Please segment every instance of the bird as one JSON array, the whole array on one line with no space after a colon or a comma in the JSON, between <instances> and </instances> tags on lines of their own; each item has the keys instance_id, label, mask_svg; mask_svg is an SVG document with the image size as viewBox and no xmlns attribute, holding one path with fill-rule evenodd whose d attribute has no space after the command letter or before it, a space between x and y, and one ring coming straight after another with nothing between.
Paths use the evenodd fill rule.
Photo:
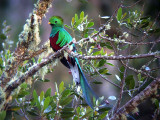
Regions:
<instances>
[{"instance_id":1,"label":"bird","mask_svg":"<svg viewBox=\"0 0 160 120\"><path fill-rule=\"evenodd\" d=\"M60 58L61 63L70 70L73 77L73 79L77 86L80 86L82 90L83 97L88 105L93 109L93 98L97 99L98 98L96 94L94 93L92 89L88 83L88 82L82 70L78 60L76 57L72 57L68 55L69 56L64 56ZM51 31L49 38L50 42L50 46L55 52L59 50L64 46L72 41L72 37L71 36L64 28L64 23L62 17L58 16L53 16L49 18L49 20L48 24L50 24L52 28ZM72 44L70 48L73 52L76 52L76 48L74 44Z\"/></svg>"}]
</instances>

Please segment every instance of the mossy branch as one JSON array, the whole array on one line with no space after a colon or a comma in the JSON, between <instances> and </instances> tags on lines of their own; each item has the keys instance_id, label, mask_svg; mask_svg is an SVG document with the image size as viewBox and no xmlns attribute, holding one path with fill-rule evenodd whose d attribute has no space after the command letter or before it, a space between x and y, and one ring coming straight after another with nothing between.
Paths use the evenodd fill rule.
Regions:
<instances>
[{"instance_id":1,"label":"mossy branch","mask_svg":"<svg viewBox=\"0 0 160 120\"><path fill-rule=\"evenodd\" d=\"M131 112L135 109L136 109L137 106L145 100L153 95L154 95L156 94L158 89L160 85L160 78L159 78L157 79L156 79L152 82L142 91L137 95L134 97L123 106L120 108L118 110L112 117L111 120L117 120L122 119L122 116L125 115L129 114Z\"/></svg>"},{"instance_id":2,"label":"mossy branch","mask_svg":"<svg viewBox=\"0 0 160 120\"><path fill-rule=\"evenodd\" d=\"M51 6L51 4L53 0L39 0L36 5L36 6L31 14L30 18L27 20L23 30L19 36L19 41L17 45L17 47L14 53L13 54L14 58L11 63L9 68L8 68L5 70L0 78L1 83L1 87L4 88L6 85L15 74L19 65L23 65L22 64L25 59L26 55L28 55L28 58L26 59L29 59L33 57L34 56L29 54L31 48L32 52L33 50L38 49L38 44L40 43L39 30L39 24L40 24L43 17L48 10ZM34 49L32 45L33 45L33 42L37 44L34 44ZM44 51L46 50L44 49L43 49ZM35 55L39 55L37 54L35 54ZM41 52L38 53L40 54ZM41 51L43 50L39 50ZM33 52L32 53L34 54Z\"/></svg>"},{"instance_id":3,"label":"mossy branch","mask_svg":"<svg viewBox=\"0 0 160 120\"><path fill-rule=\"evenodd\" d=\"M29 19L27 20L23 30L19 36L19 42L18 42L16 50L13 53L13 58L7 69L6 67L0 78L1 84L0 82L1 88L1 95L0 102L1 110L4 109L5 109L6 105L9 101L12 98L9 98L12 88L17 88L20 84L21 83L17 81L13 81L12 83L12 77L13 79L15 75L19 66L23 66L23 62L32 58L33 57L37 56L43 52L46 51L46 48L40 49L38 47L39 44L41 40L40 41L39 32L39 26L43 17L51 6L51 4L53 0L38 0L38 1L34 8L32 13L31 14ZM23 79L21 82L22 83ZM3 94L5 95L2 95Z\"/></svg>"}]
</instances>

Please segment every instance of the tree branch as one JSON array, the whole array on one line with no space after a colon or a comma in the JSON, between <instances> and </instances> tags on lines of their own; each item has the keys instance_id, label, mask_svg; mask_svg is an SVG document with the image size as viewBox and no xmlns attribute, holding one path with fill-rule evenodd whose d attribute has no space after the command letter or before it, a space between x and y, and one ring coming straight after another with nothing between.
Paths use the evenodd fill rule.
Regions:
<instances>
[{"instance_id":1,"label":"tree branch","mask_svg":"<svg viewBox=\"0 0 160 120\"><path fill-rule=\"evenodd\" d=\"M70 51L72 50L67 49L66 50L71 56L76 57L80 59L89 60L99 59L114 60L122 60L133 59L137 59L151 57L157 57L160 52L158 51L159 52L155 52L147 54L132 55L124 56L121 55L117 56L110 56L106 55L102 56L101 55L93 56L81 55L77 53Z\"/></svg>"},{"instance_id":2,"label":"tree branch","mask_svg":"<svg viewBox=\"0 0 160 120\"><path fill-rule=\"evenodd\" d=\"M137 95L134 97L123 106L119 109L118 110L112 117L111 120L117 120L121 119L122 115L126 114L125 115L130 113L132 111L141 103L148 98L157 93L157 90L160 85L160 78L159 78L157 79L156 79L152 82L142 91Z\"/></svg>"}]
</instances>

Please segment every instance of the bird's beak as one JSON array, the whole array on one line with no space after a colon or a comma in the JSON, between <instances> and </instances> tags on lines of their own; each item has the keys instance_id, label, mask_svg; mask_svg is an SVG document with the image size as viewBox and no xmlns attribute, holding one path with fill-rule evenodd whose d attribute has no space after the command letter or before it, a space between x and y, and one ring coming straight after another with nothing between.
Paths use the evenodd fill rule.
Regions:
<instances>
[{"instance_id":1,"label":"bird's beak","mask_svg":"<svg viewBox=\"0 0 160 120\"><path fill-rule=\"evenodd\" d=\"M49 21L48 24L51 24Z\"/></svg>"}]
</instances>

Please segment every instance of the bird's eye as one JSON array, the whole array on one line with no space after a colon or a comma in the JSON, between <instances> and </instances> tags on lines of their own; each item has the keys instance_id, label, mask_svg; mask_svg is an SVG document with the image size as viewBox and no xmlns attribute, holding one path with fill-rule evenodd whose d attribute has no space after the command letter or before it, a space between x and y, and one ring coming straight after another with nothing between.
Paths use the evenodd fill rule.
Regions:
<instances>
[{"instance_id":1,"label":"bird's eye","mask_svg":"<svg viewBox=\"0 0 160 120\"><path fill-rule=\"evenodd\" d=\"M57 23L57 21L54 22Z\"/></svg>"}]
</instances>

